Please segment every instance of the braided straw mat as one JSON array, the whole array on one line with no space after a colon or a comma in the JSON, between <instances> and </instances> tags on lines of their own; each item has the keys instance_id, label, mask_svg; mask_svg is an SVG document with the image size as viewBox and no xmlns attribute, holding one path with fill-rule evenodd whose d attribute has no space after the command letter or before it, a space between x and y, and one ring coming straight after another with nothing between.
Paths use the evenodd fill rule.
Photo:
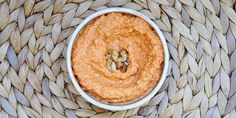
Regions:
<instances>
[{"instance_id":1,"label":"braided straw mat","mask_svg":"<svg viewBox=\"0 0 236 118\"><path fill-rule=\"evenodd\" d=\"M146 117L154 118L158 117L162 118L167 117L179 118L183 117L194 118L196 117L217 118L223 117L228 118L236 118L235 108L236 104L236 16L236 7L235 0L133 0L97 0L93 1L77 0L46 0L42 1L38 0L0 0L0 118L17 117L23 118L30 117L34 117L38 118L43 117L48 118L52 117L59 118L66 117L70 118L81 117L104 118L119 118L124 117L141 118ZM168 43L171 59L167 79L158 93L147 103L137 108L123 111L110 111L96 107L88 103L81 97L72 84L67 72L65 57L66 53L66 48L71 34L75 28L85 18L96 11L108 8L109 7L122 7L134 9L146 15L156 23L163 32Z\"/></svg>"}]
</instances>

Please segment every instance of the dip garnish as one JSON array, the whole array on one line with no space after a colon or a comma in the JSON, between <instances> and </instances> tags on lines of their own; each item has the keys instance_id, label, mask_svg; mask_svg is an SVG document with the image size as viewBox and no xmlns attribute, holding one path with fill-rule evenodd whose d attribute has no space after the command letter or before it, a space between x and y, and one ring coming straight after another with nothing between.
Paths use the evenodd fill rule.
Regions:
<instances>
[{"instance_id":1,"label":"dip garnish","mask_svg":"<svg viewBox=\"0 0 236 118\"><path fill-rule=\"evenodd\" d=\"M114 72L116 70L120 70L120 72L124 73L124 71L125 73L129 64L128 53L129 52L125 49L121 49L119 52L113 49L114 50L110 49L107 51L107 55L106 58L107 56L106 63L107 68L110 72Z\"/></svg>"}]
</instances>

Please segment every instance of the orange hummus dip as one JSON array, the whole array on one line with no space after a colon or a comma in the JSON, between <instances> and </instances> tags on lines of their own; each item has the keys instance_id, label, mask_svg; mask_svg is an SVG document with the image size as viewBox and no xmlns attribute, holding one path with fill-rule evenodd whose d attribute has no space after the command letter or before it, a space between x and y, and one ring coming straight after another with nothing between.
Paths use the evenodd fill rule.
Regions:
<instances>
[{"instance_id":1,"label":"orange hummus dip","mask_svg":"<svg viewBox=\"0 0 236 118\"><path fill-rule=\"evenodd\" d=\"M163 69L164 59L164 49L158 35L146 21L140 18L133 15L128 14L116 13L109 13L101 16L91 22L77 35L76 40L73 46L72 53L72 65L74 74L82 88L94 97L107 102L116 103L122 103L129 102L136 99L146 95L155 87L161 77ZM119 50L126 49L129 54L129 58L130 62L127 67L127 71L123 73L117 70L111 73L107 68L106 63L106 54L109 49Z\"/></svg>"}]
</instances>

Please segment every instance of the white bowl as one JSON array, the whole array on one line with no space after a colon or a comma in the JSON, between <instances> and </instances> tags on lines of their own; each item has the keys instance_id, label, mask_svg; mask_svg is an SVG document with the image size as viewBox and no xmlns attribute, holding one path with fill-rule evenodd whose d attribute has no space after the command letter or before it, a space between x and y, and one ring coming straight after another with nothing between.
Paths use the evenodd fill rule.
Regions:
<instances>
[{"instance_id":1,"label":"white bowl","mask_svg":"<svg viewBox=\"0 0 236 118\"><path fill-rule=\"evenodd\" d=\"M165 79L167 74L167 71L169 63L169 54L167 46L166 41L162 33L156 24L149 19L149 18L142 14L136 11L130 9L122 8L107 8L109 9L102 10L95 13L89 16L81 23L79 25L75 30L72 35L69 42L67 52L67 58L66 56L67 62L67 66L70 77L75 87L78 91L86 100L95 105L99 107L104 108L110 110L124 110L134 108L139 106L143 104L152 98L157 92L161 87L164 82ZM160 38L164 48L165 56L164 68L163 69L162 75L159 81L152 91L141 99L137 101L133 102L131 101L130 103L122 105L113 105L102 102L88 94L87 92L82 89L74 75L73 72L71 64L71 53L74 41L75 41L76 37L83 27L87 25L86 24L92 20L93 20L99 16L103 15L104 14L110 13L111 12L118 12L131 14L139 17L145 20L146 21L153 27Z\"/></svg>"}]
</instances>

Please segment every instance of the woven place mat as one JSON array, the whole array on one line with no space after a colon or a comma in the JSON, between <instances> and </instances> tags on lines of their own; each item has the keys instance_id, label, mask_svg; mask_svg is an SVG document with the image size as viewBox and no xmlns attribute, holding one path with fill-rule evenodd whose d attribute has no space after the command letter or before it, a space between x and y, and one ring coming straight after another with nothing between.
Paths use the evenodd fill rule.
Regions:
<instances>
[{"instance_id":1,"label":"woven place mat","mask_svg":"<svg viewBox=\"0 0 236 118\"><path fill-rule=\"evenodd\" d=\"M172 117L176 118L185 117L191 118L195 117L218 118L222 117L229 118L236 117L235 109L236 103L236 26L235 0L133 0L98 0L94 1L74 0L46 0L42 1L38 0L0 0L0 106L0 118L15 117L43 117L47 118L54 117L58 118L65 117L73 118L78 117L109 118L128 117L137 118L148 117L152 118L161 117ZM171 56L168 76L164 84L156 96L151 99L150 102L137 108L123 111L110 111L99 108L88 103L80 96L72 84L68 75L65 61L66 49L68 43L69 37L75 28L84 18L97 11L110 7L122 7L134 9L146 15L156 23L163 32L168 44L169 51Z\"/></svg>"}]
</instances>

